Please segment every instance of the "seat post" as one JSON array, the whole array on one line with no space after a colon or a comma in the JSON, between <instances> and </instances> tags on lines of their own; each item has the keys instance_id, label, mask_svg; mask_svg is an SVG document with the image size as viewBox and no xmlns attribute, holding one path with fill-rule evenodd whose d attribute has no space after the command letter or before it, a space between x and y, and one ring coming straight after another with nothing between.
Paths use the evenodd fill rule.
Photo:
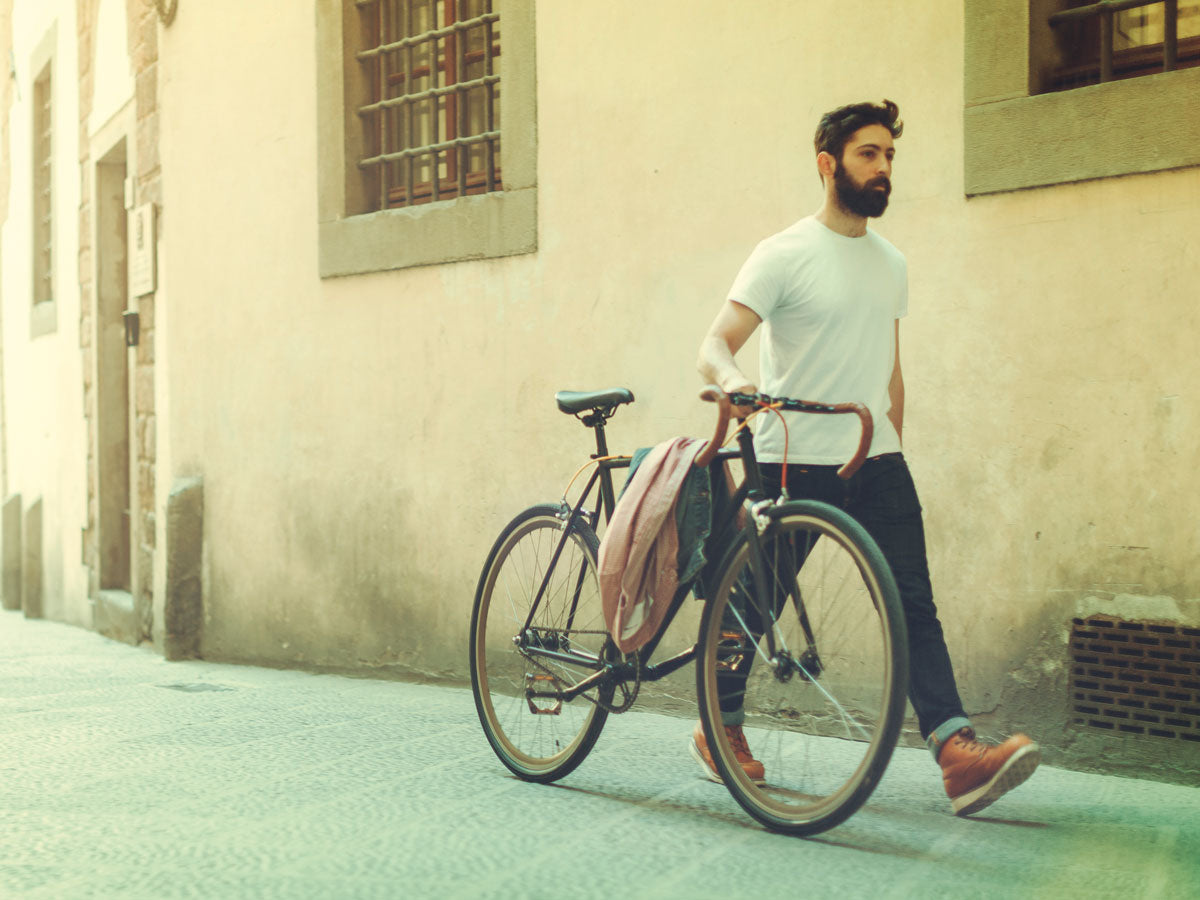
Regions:
<instances>
[{"instance_id":1,"label":"seat post","mask_svg":"<svg viewBox=\"0 0 1200 900\"><path fill-rule=\"evenodd\" d=\"M608 451L604 427L605 422L612 412L599 407L591 410L588 414L579 416L580 421L587 427L593 429L596 438L597 452L593 458L607 456Z\"/></svg>"},{"instance_id":2,"label":"seat post","mask_svg":"<svg viewBox=\"0 0 1200 900\"><path fill-rule=\"evenodd\" d=\"M609 455L604 424L612 412L598 408L582 418L583 424L593 429L595 435L597 451L592 458L601 458ZM611 476L607 468L601 467L600 478L600 485L602 504L609 516L615 508L615 495L613 489Z\"/></svg>"},{"instance_id":3,"label":"seat post","mask_svg":"<svg viewBox=\"0 0 1200 900\"><path fill-rule=\"evenodd\" d=\"M607 456L609 452L607 445L603 417L596 414L594 423L592 426L596 436L597 454L598 457Z\"/></svg>"}]
</instances>

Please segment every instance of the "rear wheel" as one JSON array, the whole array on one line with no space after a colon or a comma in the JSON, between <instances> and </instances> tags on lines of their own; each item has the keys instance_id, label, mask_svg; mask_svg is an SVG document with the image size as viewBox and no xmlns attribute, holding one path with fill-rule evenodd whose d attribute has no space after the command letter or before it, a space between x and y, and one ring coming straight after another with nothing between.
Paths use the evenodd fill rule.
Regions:
<instances>
[{"instance_id":1,"label":"rear wheel","mask_svg":"<svg viewBox=\"0 0 1200 900\"><path fill-rule=\"evenodd\" d=\"M702 616L698 643L697 682L701 717L716 766L735 799L750 815L773 830L796 834L814 834L840 824L866 801L889 763L903 718L907 685L907 641L901 606L893 577L877 545L857 522L840 510L821 502L797 501L780 510L759 539L765 565L761 587L757 587L750 567L751 549L745 534L738 536L725 559ZM739 765L724 726L741 720L750 751L765 765L765 784L754 784ZM765 632L774 634L775 656L770 659ZM753 596L761 598L766 622L756 612Z\"/></svg>"},{"instance_id":2,"label":"rear wheel","mask_svg":"<svg viewBox=\"0 0 1200 900\"><path fill-rule=\"evenodd\" d=\"M477 586L470 631L470 667L476 707L487 738L503 764L522 779L545 783L567 775L588 755L602 728L608 712L595 702L609 703L612 691L566 701L536 694L554 694L594 673L612 653L601 606L597 569L598 539L588 524L578 521L571 528L527 630L525 622L563 536L564 523L559 505L543 504L523 511L504 529L491 550ZM577 662L560 661L530 651L540 649L575 658Z\"/></svg>"}]
</instances>

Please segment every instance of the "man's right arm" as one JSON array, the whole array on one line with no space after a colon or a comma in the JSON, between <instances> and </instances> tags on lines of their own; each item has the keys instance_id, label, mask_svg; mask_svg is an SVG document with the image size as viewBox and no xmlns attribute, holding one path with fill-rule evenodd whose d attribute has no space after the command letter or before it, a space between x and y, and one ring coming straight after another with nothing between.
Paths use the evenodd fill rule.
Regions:
<instances>
[{"instance_id":1,"label":"man's right arm","mask_svg":"<svg viewBox=\"0 0 1200 900\"><path fill-rule=\"evenodd\" d=\"M735 356L762 321L749 307L728 299L721 308L700 345L697 368L706 383L714 384L728 392L756 393L757 389L736 364Z\"/></svg>"}]
</instances>

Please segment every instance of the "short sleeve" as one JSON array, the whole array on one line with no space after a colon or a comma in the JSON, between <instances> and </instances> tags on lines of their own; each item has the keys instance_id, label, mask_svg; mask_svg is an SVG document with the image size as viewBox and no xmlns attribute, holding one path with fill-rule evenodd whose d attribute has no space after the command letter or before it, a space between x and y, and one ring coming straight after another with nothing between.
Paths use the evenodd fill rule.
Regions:
<instances>
[{"instance_id":1,"label":"short sleeve","mask_svg":"<svg viewBox=\"0 0 1200 900\"><path fill-rule=\"evenodd\" d=\"M908 310L908 295L907 262L902 256L899 261L899 280L897 298L896 319L904 318L907 314Z\"/></svg>"},{"instance_id":2,"label":"short sleeve","mask_svg":"<svg viewBox=\"0 0 1200 900\"><path fill-rule=\"evenodd\" d=\"M780 302L782 291L782 258L769 240L758 245L740 269L729 291L728 299L748 307L764 321Z\"/></svg>"}]
</instances>

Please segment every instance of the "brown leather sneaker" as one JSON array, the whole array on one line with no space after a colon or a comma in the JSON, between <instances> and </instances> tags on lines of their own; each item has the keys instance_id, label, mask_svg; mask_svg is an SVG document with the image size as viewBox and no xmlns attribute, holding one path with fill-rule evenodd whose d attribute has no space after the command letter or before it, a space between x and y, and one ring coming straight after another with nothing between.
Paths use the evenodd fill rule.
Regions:
<instances>
[{"instance_id":1,"label":"brown leather sneaker","mask_svg":"<svg viewBox=\"0 0 1200 900\"><path fill-rule=\"evenodd\" d=\"M945 788L956 816L966 816L984 809L1005 793L1025 781L1037 767L1040 761L1040 747L1024 734L1014 735L999 745L985 743L977 740L972 728L963 728L946 741L939 754L938 761L942 768Z\"/></svg>"},{"instance_id":2,"label":"brown leather sneaker","mask_svg":"<svg viewBox=\"0 0 1200 900\"><path fill-rule=\"evenodd\" d=\"M757 784L765 784L765 773L763 764L754 758L749 748L741 726L725 726L726 733L732 745L737 759L748 777ZM697 722L693 731L692 741L689 745L690 752L700 765L706 777L717 783L724 783L717 771L705 738L702 723Z\"/></svg>"}]
</instances>

